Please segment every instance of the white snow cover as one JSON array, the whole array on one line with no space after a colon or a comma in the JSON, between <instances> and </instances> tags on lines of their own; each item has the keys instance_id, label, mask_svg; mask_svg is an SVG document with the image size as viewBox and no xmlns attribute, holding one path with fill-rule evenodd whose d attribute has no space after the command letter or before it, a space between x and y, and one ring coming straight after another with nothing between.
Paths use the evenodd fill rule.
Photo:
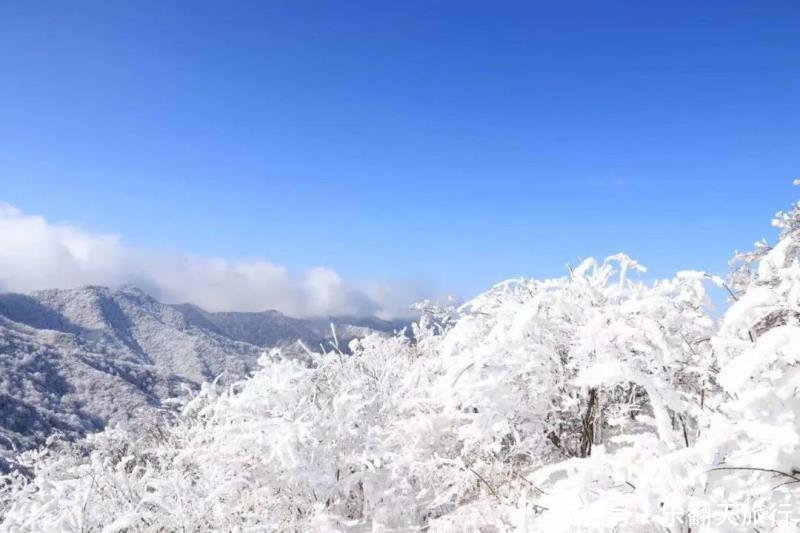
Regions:
<instances>
[{"instance_id":1,"label":"white snow cover","mask_svg":"<svg viewBox=\"0 0 800 533\"><path fill-rule=\"evenodd\" d=\"M278 349L263 355L253 376L228 388L207 383L172 425L155 425L136 436L112 427L74 446L56 444L21 456L1 495L2 531L564 531L647 532L796 531L800 485L800 319L800 207L778 215L780 243L742 256L728 286L735 300L718 325L709 317L704 283L723 281L697 272L680 272L674 279L648 284L635 280L642 267L622 254L600 261L589 259L563 277L543 281L520 279L503 282L456 310L427 307L412 336L370 337L351 343L352 356L336 351L312 355L310 366L282 356Z\"/></svg>"}]
</instances>

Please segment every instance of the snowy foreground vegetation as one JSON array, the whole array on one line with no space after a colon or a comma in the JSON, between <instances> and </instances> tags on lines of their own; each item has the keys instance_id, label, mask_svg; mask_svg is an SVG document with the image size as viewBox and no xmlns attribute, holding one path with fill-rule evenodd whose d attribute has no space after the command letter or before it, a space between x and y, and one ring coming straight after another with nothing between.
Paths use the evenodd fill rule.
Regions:
<instances>
[{"instance_id":1,"label":"snowy foreground vegetation","mask_svg":"<svg viewBox=\"0 0 800 533\"><path fill-rule=\"evenodd\" d=\"M797 499L800 489L800 205L775 217L782 234L775 247L761 242L753 253L738 255L729 282L697 272L680 272L674 279L648 284L637 280L642 267L624 255L585 261L561 278L542 281L523 279L504 282L457 309L425 308L411 335L372 336L351 343L352 356L336 350L310 356L311 364L286 357L276 350L264 355L254 376L227 388L210 383L170 421L156 420L134 434L113 427L73 445L54 441L45 448L23 454L0 494L1 531L527 531L531 532L624 531L634 532L795 531L800 517ZM709 315L706 289L713 283L730 291L731 305L720 321Z\"/></svg>"}]
</instances>

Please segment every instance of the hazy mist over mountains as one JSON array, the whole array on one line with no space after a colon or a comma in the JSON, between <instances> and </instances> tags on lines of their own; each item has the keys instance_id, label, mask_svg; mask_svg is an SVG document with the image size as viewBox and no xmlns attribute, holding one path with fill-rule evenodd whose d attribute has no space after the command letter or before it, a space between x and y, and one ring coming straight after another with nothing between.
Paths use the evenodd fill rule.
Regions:
<instances>
[{"instance_id":1,"label":"hazy mist over mountains","mask_svg":"<svg viewBox=\"0 0 800 533\"><path fill-rule=\"evenodd\" d=\"M339 272L327 266L313 266L300 270L293 270L263 258L230 259L184 252L170 252L131 246L118 235L93 232L72 224L53 222L41 216L25 213L13 206L0 201L0 292L29 292L56 287L62 288L95 285L114 287L133 285L164 302L175 303L190 302L212 311L259 311L269 308L297 317L338 316L378 316L384 318L410 317L409 305L434 296L433 292L417 283L398 281L394 282L344 279Z\"/></svg>"}]
</instances>

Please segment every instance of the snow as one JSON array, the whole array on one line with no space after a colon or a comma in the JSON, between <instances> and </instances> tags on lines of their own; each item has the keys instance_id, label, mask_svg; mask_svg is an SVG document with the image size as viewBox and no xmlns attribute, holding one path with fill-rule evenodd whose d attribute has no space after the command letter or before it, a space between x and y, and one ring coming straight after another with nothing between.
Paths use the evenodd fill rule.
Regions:
<instances>
[{"instance_id":1,"label":"snow","mask_svg":"<svg viewBox=\"0 0 800 533\"><path fill-rule=\"evenodd\" d=\"M101 287L85 287L76 289L43 291L29 295L0 294L0 472L5 471L14 448L22 450L42 444L51 433L73 438L101 429L108 423L132 425L158 415L174 396L180 396L221 375L228 383L243 378L256 367L256 360L264 347L285 346L286 355L306 357L293 343L302 338L312 346L328 345L333 323L342 342L376 331L389 334L400 327L390 322L341 318L298 320L274 312L256 313L208 313L196 307L165 305L132 286L117 291Z\"/></svg>"},{"instance_id":2,"label":"snow","mask_svg":"<svg viewBox=\"0 0 800 533\"><path fill-rule=\"evenodd\" d=\"M736 256L729 282L700 272L682 271L673 278L646 283L636 277L643 267L623 254L586 260L559 279L509 279L457 308L420 305L424 313L408 334L367 336L349 341L351 355L339 351L343 338L299 361L280 346L262 353L251 376L236 382L206 382L171 424L155 421L134 432L113 426L72 444L55 439L48 446L22 453L0 494L1 531L110 530L145 531L436 531L661 532L794 531L798 529L800 450L800 207L777 216L780 243ZM734 301L719 323L711 318L705 283L727 286Z\"/></svg>"}]
</instances>

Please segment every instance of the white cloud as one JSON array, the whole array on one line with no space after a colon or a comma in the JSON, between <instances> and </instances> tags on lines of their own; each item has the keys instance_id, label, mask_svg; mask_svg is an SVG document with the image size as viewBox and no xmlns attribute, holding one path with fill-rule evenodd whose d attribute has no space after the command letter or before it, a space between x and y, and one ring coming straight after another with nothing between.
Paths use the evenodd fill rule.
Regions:
<instances>
[{"instance_id":1,"label":"white cloud","mask_svg":"<svg viewBox=\"0 0 800 533\"><path fill-rule=\"evenodd\" d=\"M161 300L169 303L190 302L209 310L258 311L276 309L292 316L315 316L331 314L374 315L389 317L408 314L408 305L426 295L419 287L378 283L356 285L345 282L336 271L323 267L315 267L301 273L291 273L285 268L261 259L236 261L188 254L163 253L129 247L116 235L91 234L71 225L50 223L43 217L25 214L11 205L0 203L0 291L28 292L48 288L68 288L91 284L115 287L127 284L136 285Z\"/></svg>"}]
</instances>

